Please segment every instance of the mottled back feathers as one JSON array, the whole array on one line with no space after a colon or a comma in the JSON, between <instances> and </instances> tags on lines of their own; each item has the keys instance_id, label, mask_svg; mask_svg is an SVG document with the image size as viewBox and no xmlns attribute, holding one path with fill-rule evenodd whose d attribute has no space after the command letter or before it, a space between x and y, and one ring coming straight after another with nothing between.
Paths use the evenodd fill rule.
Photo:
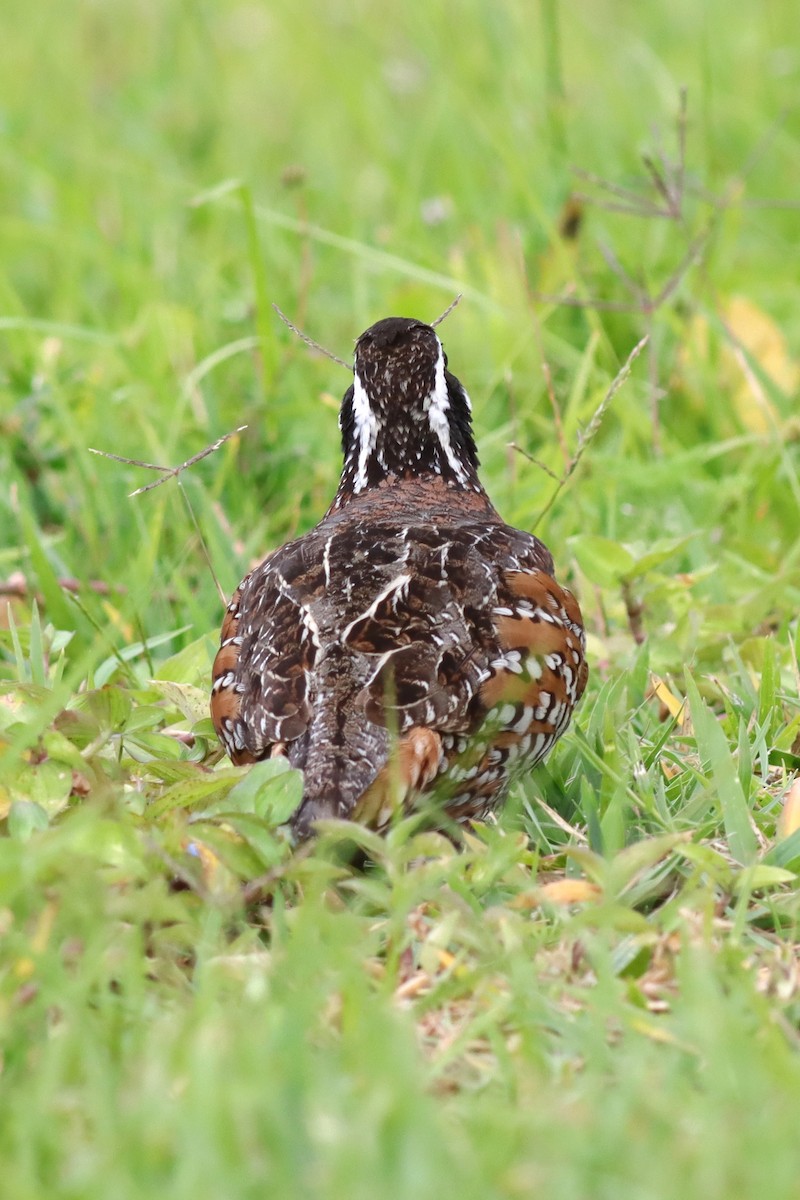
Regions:
<instances>
[{"instance_id":1,"label":"mottled back feathers","mask_svg":"<svg viewBox=\"0 0 800 1200\"><path fill-rule=\"evenodd\" d=\"M327 514L314 530L274 552L244 580L228 607L214 672L212 715L223 745L236 763L281 753L304 772L304 798L293 824L304 835L320 817L359 817L381 826L396 803L412 803L414 795L436 786L451 816L479 816L498 804L515 773L541 759L566 726L586 681L582 623L576 600L554 581L552 557L539 539L503 524L479 483L467 392L449 372L436 332L419 322L392 317L372 327L357 342L353 386L345 393L340 420L345 460L339 490ZM395 771L388 766L393 745L399 746Z\"/></svg>"}]
</instances>

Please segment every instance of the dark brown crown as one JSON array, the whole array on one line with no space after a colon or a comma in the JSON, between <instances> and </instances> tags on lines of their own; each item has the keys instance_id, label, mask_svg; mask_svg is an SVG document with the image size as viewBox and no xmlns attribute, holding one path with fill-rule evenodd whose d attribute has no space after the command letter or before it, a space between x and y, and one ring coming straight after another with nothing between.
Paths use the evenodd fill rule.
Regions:
<instances>
[{"instance_id":1,"label":"dark brown crown","mask_svg":"<svg viewBox=\"0 0 800 1200\"><path fill-rule=\"evenodd\" d=\"M447 358L434 328L416 320L391 316L375 323L356 342L353 385L345 392L340 413L344 466L334 508L338 508L350 498L389 479L407 479L437 475L453 487L483 492L477 475L478 459L471 427L471 407L467 393L457 378L447 370Z\"/></svg>"}]
</instances>

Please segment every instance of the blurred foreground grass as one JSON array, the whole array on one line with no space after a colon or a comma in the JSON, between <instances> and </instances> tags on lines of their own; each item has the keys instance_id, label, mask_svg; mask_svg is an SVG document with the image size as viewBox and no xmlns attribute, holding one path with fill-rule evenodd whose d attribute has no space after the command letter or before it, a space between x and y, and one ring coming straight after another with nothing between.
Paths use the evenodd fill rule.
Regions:
<instances>
[{"instance_id":1,"label":"blurred foreground grass","mask_svg":"<svg viewBox=\"0 0 800 1200\"><path fill-rule=\"evenodd\" d=\"M0 151L0 589L0 980L0 1147L4 1192L15 1197L263 1196L794 1197L800 1088L797 926L800 856L798 614L800 607L800 320L797 309L798 49L792 5L773 2L734 21L722 0L664 5L483 3L382 5L365 3L9 3L4 19ZM204 705L221 606L194 520L226 593L257 557L320 517L338 478L336 411L346 374L304 347L271 314L271 300L343 358L362 327L394 311L432 319L459 291L466 297L442 330L452 365L472 394L486 484L505 517L544 536L588 617L593 675L573 731L493 827L474 831L462 853L406 821L383 842L356 833L375 864L362 873L346 866L352 831L332 828L310 852L293 857L277 828L298 799L299 780L269 764L245 773L218 763ZM130 500L147 473L88 454L89 447L170 466L244 423L249 428L175 482ZM551 508L557 483L525 454L563 475L622 361L646 332L651 341Z\"/></svg>"}]
</instances>

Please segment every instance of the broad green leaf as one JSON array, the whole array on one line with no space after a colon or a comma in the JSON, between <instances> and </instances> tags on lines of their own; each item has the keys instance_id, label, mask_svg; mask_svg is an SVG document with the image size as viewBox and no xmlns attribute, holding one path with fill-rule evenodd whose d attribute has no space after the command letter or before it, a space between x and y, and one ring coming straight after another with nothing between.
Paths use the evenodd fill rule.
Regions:
<instances>
[{"instance_id":1,"label":"broad green leaf","mask_svg":"<svg viewBox=\"0 0 800 1200\"><path fill-rule=\"evenodd\" d=\"M795 829L789 836L777 842L767 853L762 862L795 871L800 870L800 829Z\"/></svg>"},{"instance_id":2,"label":"broad green leaf","mask_svg":"<svg viewBox=\"0 0 800 1200\"><path fill-rule=\"evenodd\" d=\"M169 787L158 799L147 807L147 817L154 820L173 809L194 809L215 797L225 801L237 780L233 776L210 774L197 770L196 778L183 779Z\"/></svg>"},{"instance_id":3,"label":"broad green leaf","mask_svg":"<svg viewBox=\"0 0 800 1200\"><path fill-rule=\"evenodd\" d=\"M134 735L125 734L123 738L124 750L135 762L147 763L155 759L181 758L183 754L183 748L180 742L167 736L154 732L143 731Z\"/></svg>"},{"instance_id":4,"label":"broad green leaf","mask_svg":"<svg viewBox=\"0 0 800 1200\"><path fill-rule=\"evenodd\" d=\"M192 826L192 835L186 843L187 852L198 859L203 866L204 882L213 889L230 894L233 890L225 876L217 879L214 864L198 847L192 850L196 842L208 848L224 867L239 881L247 881L257 878L264 870L262 859L240 835L231 829L224 829L209 821L202 821Z\"/></svg>"},{"instance_id":5,"label":"broad green leaf","mask_svg":"<svg viewBox=\"0 0 800 1200\"><path fill-rule=\"evenodd\" d=\"M171 681L178 684L189 684L197 686L210 679L211 667L216 647L211 637L206 634L191 642L159 665L156 675L156 680L162 682Z\"/></svg>"},{"instance_id":6,"label":"broad green leaf","mask_svg":"<svg viewBox=\"0 0 800 1200\"><path fill-rule=\"evenodd\" d=\"M302 773L291 768L285 758L262 760L252 765L245 776L238 782L227 797L225 806L243 812L250 812L274 825L280 825L287 821L300 804L302 797Z\"/></svg>"},{"instance_id":7,"label":"broad green leaf","mask_svg":"<svg viewBox=\"0 0 800 1200\"><path fill-rule=\"evenodd\" d=\"M232 811L219 813L214 817L214 823L223 823L235 831L258 857L264 869L268 869L278 864L286 855L287 842L274 834L275 825L252 813Z\"/></svg>"},{"instance_id":8,"label":"broad green leaf","mask_svg":"<svg viewBox=\"0 0 800 1200\"><path fill-rule=\"evenodd\" d=\"M49 819L46 811L40 804L29 800L17 800L12 802L8 814L8 829L11 836L22 841L26 841L36 832L46 829L49 823Z\"/></svg>"},{"instance_id":9,"label":"broad green leaf","mask_svg":"<svg viewBox=\"0 0 800 1200\"><path fill-rule=\"evenodd\" d=\"M765 888L774 887L784 884L797 882L797 872L775 865L771 865L761 862L748 867L736 874L733 886L734 892L738 894L750 892Z\"/></svg>"},{"instance_id":10,"label":"broad green leaf","mask_svg":"<svg viewBox=\"0 0 800 1200\"><path fill-rule=\"evenodd\" d=\"M630 576L636 565L636 560L628 548L619 543L598 535L582 534L570 539L569 544L583 572L596 584L603 587L616 587L622 579Z\"/></svg>"},{"instance_id":11,"label":"broad green leaf","mask_svg":"<svg viewBox=\"0 0 800 1200\"><path fill-rule=\"evenodd\" d=\"M133 705L131 696L128 690L118 685L110 685L83 693L75 697L70 706L74 710L87 713L96 721L100 730L107 730L111 732L119 732L125 727L132 714Z\"/></svg>"},{"instance_id":12,"label":"broad green leaf","mask_svg":"<svg viewBox=\"0 0 800 1200\"><path fill-rule=\"evenodd\" d=\"M690 542L697 537L697 532L682 537L673 539L660 539L655 542L650 550L641 556L636 558L632 569L627 573L626 578L632 580L640 577L660 566L678 553Z\"/></svg>"},{"instance_id":13,"label":"broad green leaf","mask_svg":"<svg viewBox=\"0 0 800 1200\"><path fill-rule=\"evenodd\" d=\"M670 833L638 841L627 847L614 856L608 865L608 885L613 894L620 894L638 874L652 867L689 839L688 835L681 833Z\"/></svg>"},{"instance_id":14,"label":"broad green leaf","mask_svg":"<svg viewBox=\"0 0 800 1200\"><path fill-rule=\"evenodd\" d=\"M170 680L152 679L149 685L161 695L188 720L193 723L203 720L208 716L209 708L209 692L185 683L178 683Z\"/></svg>"}]
</instances>

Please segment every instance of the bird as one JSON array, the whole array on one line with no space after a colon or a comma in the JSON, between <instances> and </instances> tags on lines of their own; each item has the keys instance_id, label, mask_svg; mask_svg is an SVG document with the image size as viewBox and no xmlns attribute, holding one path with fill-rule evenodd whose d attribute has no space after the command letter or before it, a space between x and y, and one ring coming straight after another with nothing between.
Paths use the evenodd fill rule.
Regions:
<instances>
[{"instance_id":1,"label":"bird","mask_svg":"<svg viewBox=\"0 0 800 1200\"><path fill-rule=\"evenodd\" d=\"M303 772L303 797L289 824L299 842L312 835L319 820L346 819L385 831L396 813L427 806L443 826L484 819L501 806L512 782L543 759L566 729L585 687L588 673L583 619L575 596L555 580L552 554L539 538L503 522L481 483L469 395L453 373L435 327L413 318L387 317L370 326L356 341L351 380L338 416L344 462L332 504L315 528L273 551L243 579L227 606L212 674L211 715L218 737L234 765L282 756Z\"/></svg>"}]
</instances>

